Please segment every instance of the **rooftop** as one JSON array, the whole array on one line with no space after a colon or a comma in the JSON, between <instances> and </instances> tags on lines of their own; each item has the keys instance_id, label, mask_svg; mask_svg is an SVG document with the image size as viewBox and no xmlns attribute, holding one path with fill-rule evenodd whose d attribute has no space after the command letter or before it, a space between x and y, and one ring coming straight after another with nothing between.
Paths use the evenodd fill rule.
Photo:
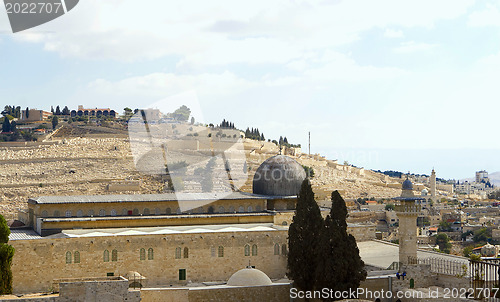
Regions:
<instances>
[{"instance_id":1,"label":"rooftop","mask_svg":"<svg viewBox=\"0 0 500 302\"><path fill-rule=\"evenodd\" d=\"M368 265L384 269L386 269L394 262L399 262L399 246L395 244L390 243L377 240L358 242L357 245L359 249L362 260ZM468 258L452 255L423 250L419 249L417 252L417 258L435 258L455 261L458 262L462 262L467 265L469 264Z\"/></svg>"},{"instance_id":2,"label":"rooftop","mask_svg":"<svg viewBox=\"0 0 500 302\"><path fill-rule=\"evenodd\" d=\"M147 202L170 201L203 201L229 200L248 199L270 199L293 198L297 198L294 196L275 196L261 195L242 192L211 192L209 193L174 193L148 194L96 195L84 195L62 196L43 196L29 199L28 203L36 204L83 203L103 203L126 202Z\"/></svg>"},{"instance_id":3,"label":"rooftop","mask_svg":"<svg viewBox=\"0 0 500 302\"><path fill-rule=\"evenodd\" d=\"M121 228L89 229L79 229L63 230L61 233L45 237L42 237L30 229L25 229L11 230L10 240L44 239L63 238L97 237L110 236L152 235L177 234L184 234L238 232L263 231L274 231L287 230L287 228L271 224L273 223L257 223L255 224L240 224L218 225L203 225L181 226L155 227Z\"/></svg>"}]
</instances>

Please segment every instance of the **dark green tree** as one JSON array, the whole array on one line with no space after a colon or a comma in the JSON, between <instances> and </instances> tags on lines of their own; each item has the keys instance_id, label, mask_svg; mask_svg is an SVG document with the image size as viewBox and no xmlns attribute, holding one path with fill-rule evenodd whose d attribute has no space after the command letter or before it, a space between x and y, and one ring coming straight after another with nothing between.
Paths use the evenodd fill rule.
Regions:
<instances>
[{"instance_id":1,"label":"dark green tree","mask_svg":"<svg viewBox=\"0 0 500 302\"><path fill-rule=\"evenodd\" d=\"M17 128L17 123L14 121L12 121L10 127L11 132L16 132Z\"/></svg>"},{"instance_id":2,"label":"dark green tree","mask_svg":"<svg viewBox=\"0 0 500 302\"><path fill-rule=\"evenodd\" d=\"M61 111L59 106L60 105L56 106L55 115L61 115Z\"/></svg>"},{"instance_id":3,"label":"dark green tree","mask_svg":"<svg viewBox=\"0 0 500 302\"><path fill-rule=\"evenodd\" d=\"M359 251L355 239L352 235L347 233L347 224L346 219L348 215L347 208L345 202L337 190L331 194L332 206L330 212L325 221L318 243L318 251L315 275L315 288L320 290L323 288L328 288L334 291L347 291L351 290L355 291L359 286L361 281L365 280L367 275L364 263L359 255ZM332 301L338 299L325 299L322 301Z\"/></svg>"},{"instance_id":4,"label":"dark green tree","mask_svg":"<svg viewBox=\"0 0 500 302\"><path fill-rule=\"evenodd\" d=\"M436 243L439 247L439 250L443 252L448 254L450 253L451 245L449 237L444 233L439 233L436 237Z\"/></svg>"},{"instance_id":5,"label":"dark green tree","mask_svg":"<svg viewBox=\"0 0 500 302\"><path fill-rule=\"evenodd\" d=\"M66 106L65 106L62 111L62 115L70 115L70 111L68 107Z\"/></svg>"},{"instance_id":6,"label":"dark green tree","mask_svg":"<svg viewBox=\"0 0 500 302\"><path fill-rule=\"evenodd\" d=\"M317 249L319 236L323 227L323 219L318 204L316 203L309 179L305 179L302 183L300 192L298 196L295 216L293 217L293 221L290 225L288 233L289 238L289 250L287 262L288 272L288 277L294 281L294 285L300 289L305 291L314 289L315 275L318 259Z\"/></svg>"},{"instance_id":7,"label":"dark green tree","mask_svg":"<svg viewBox=\"0 0 500 302\"><path fill-rule=\"evenodd\" d=\"M26 119L30 118L29 117L29 109L27 106L25 112Z\"/></svg>"},{"instance_id":8,"label":"dark green tree","mask_svg":"<svg viewBox=\"0 0 500 302\"><path fill-rule=\"evenodd\" d=\"M2 132L10 132L11 128L11 125L9 120L7 116L5 116L4 119L4 121L2 125Z\"/></svg>"},{"instance_id":9,"label":"dark green tree","mask_svg":"<svg viewBox=\"0 0 500 302\"><path fill-rule=\"evenodd\" d=\"M12 294L12 276L11 265L15 250L12 246L7 244L9 239L10 231L6 221L2 215L0 215L0 295L8 294Z\"/></svg>"},{"instance_id":10,"label":"dark green tree","mask_svg":"<svg viewBox=\"0 0 500 302\"><path fill-rule=\"evenodd\" d=\"M52 128L55 129L57 127L58 123L58 118L57 116L53 116L52 121Z\"/></svg>"}]
</instances>

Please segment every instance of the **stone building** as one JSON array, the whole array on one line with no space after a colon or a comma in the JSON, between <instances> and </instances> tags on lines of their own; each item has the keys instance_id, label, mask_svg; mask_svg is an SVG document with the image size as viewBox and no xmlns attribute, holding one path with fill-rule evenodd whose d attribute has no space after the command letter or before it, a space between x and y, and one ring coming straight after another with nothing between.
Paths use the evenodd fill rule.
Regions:
<instances>
[{"instance_id":1,"label":"stone building","mask_svg":"<svg viewBox=\"0 0 500 302\"><path fill-rule=\"evenodd\" d=\"M14 293L44 292L66 278L84 278L114 276L125 276L133 271L145 278L140 280L141 286L154 287L167 287L187 284L191 282L225 282L239 269L251 265L275 280L286 277L286 266L288 226L292 221L298 192L305 173L301 165L286 156L278 155L265 161L259 169L264 177L254 180L254 193L236 192L218 199L217 193L153 194L147 195L65 196L48 196L28 199L28 223L31 228L11 230L10 243L17 249L13 262ZM349 230L358 239L369 240L375 237L374 226L350 225Z\"/></svg>"},{"instance_id":2,"label":"stone building","mask_svg":"<svg viewBox=\"0 0 500 302\"><path fill-rule=\"evenodd\" d=\"M23 122L30 122L47 120L52 114L52 113L47 111L35 109L29 109L28 115L25 109L21 111L21 116L20 121Z\"/></svg>"}]
</instances>

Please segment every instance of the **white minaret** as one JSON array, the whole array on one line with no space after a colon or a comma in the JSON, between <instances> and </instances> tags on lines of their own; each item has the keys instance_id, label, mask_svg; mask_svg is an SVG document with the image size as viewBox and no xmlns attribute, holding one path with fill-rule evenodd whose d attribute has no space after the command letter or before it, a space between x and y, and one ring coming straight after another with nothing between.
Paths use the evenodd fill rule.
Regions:
<instances>
[{"instance_id":1,"label":"white minaret","mask_svg":"<svg viewBox=\"0 0 500 302\"><path fill-rule=\"evenodd\" d=\"M431 173L430 179L430 183L431 199L435 204L437 202L436 187L436 174L434 168Z\"/></svg>"}]
</instances>

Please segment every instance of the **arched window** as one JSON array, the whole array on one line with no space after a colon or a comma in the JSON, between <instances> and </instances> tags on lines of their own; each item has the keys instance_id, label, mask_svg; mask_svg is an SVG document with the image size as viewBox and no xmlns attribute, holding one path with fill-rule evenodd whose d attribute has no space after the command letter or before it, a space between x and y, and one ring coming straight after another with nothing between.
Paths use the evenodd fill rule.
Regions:
<instances>
[{"instance_id":1,"label":"arched window","mask_svg":"<svg viewBox=\"0 0 500 302\"><path fill-rule=\"evenodd\" d=\"M239 206L238 211L239 213L243 213L244 211L244 207L243 206Z\"/></svg>"},{"instance_id":2,"label":"arched window","mask_svg":"<svg viewBox=\"0 0 500 302\"><path fill-rule=\"evenodd\" d=\"M42 210L41 216L44 217L48 217L48 213L45 209L43 212Z\"/></svg>"},{"instance_id":3,"label":"arched window","mask_svg":"<svg viewBox=\"0 0 500 302\"><path fill-rule=\"evenodd\" d=\"M283 221L282 224L283 226L287 226L288 222L287 224L287 221Z\"/></svg>"},{"instance_id":4,"label":"arched window","mask_svg":"<svg viewBox=\"0 0 500 302\"><path fill-rule=\"evenodd\" d=\"M250 245L248 244L247 243L244 247L244 255L246 256L250 256Z\"/></svg>"},{"instance_id":5,"label":"arched window","mask_svg":"<svg viewBox=\"0 0 500 302\"><path fill-rule=\"evenodd\" d=\"M89 218L90 217L94 216L94 210L89 210L88 213Z\"/></svg>"},{"instance_id":6,"label":"arched window","mask_svg":"<svg viewBox=\"0 0 500 302\"><path fill-rule=\"evenodd\" d=\"M166 214L168 215L172 213L171 210L171 208L167 208L166 210Z\"/></svg>"},{"instance_id":7,"label":"arched window","mask_svg":"<svg viewBox=\"0 0 500 302\"><path fill-rule=\"evenodd\" d=\"M159 208L155 208L155 215L160 215L160 209Z\"/></svg>"},{"instance_id":8,"label":"arched window","mask_svg":"<svg viewBox=\"0 0 500 302\"><path fill-rule=\"evenodd\" d=\"M255 243L252 247L252 256L257 256L257 246Z\"/></svg>"},{"instance_id":9,"label":"arched window","mask_svg":"<svg viewBox=\"0 0 500 302\"><path fill-rule=\"evenodd\" d=\"M214 207L210 206L208 209L208 213L211 214L213 214L215 210L214 211Z\"/></svg>"},{"instance_id":10,"label":"arched window","mask_svg":"<svg viewBox=\"0 0 500 302\"><path fill-rule=\"evenodd\" d=\"M256 208L257 213L258 212L262 211L262 209L260 205L257 205Z\"/></svg>"},{"instance_id":11,"label":"arched window","mask_svg":"<svg viewBox=\"0 0 500 302\"><path fill-rule=\"evenodd\" d=\"M136 207L134 210L133 208L133 215L139 215L139 211Z\"/></svg>"},{"instance_id":12,"label":"arched window","mask_svg":"<svg viewBox=\"0 0 500 302\"><path fill-rule=\"evenodd\" d=\"M253 212L253 210L252 206L248 206L247 211L248 212Z\"/></svg>"},{"instance_id":13,"label":"arched window","mask_svg":"<svg viewBox=\"0 0 500 302\"><path fill-rule=\"evenodd\" d=\"M216 255L216 251L215 247L211 247L211 257L215 257Z\"/></svg>"},{"instance_id":14,"label":"arched window","mask_svg":"<svg viewBox=\"0 0 500 302\"><path fill-rule=\"evenodd\" d=\"M235 213L235 208L232 206L230 206L229 209L229 213Z\"/></svg>"},{"instance_id":15,"label":"arched window","mask_svg":"<svg viewBox=\"0 0 500 302\"><path fill-rule=\"evenodd\" d=\"M282 255L285 255L285 257L288 253L287 246L288 245L284 244L282 246Z\"/></svg>"},{"instance_id":16,"label":"arched window","mask_svg":"<svg viewBox=\"0 0 500 302\"><path fill-rule=\"evenodd\" d=\"M55 212L54 210L54 217L60 217L60 212L56 210Z\"/></svg>"},{"instance_id":17,"label":"arched window","mask_svg":"<svg viewBox=\"0 0 500 302\"><path fill-rule=\"evenodd\" d=\"M150 211L149 208L145 208L143 213L145 214L143 215L150 215Z\"/></svg>"},{"instance_id":18,"label":"arched window","mask_svg":"<svg viewBox=\"0 0 500 302\"><path fill-rule=\"evenodd\" d=\"M278 243L275 243L274 248L274 255L279 255L280 253L280 247Z\"/></svg>"},{"instance_id":19,"label":"arched window","mask_svg":"<svg viewBox=\"0 0 500 302\"><path fill-rule=\"evenodd\" d=\"M148 251L148 260L152 260L154 259L153 248L149 248Z\"/></svg>"},{"instance_id":20,"label":"arched window","mask_svg":"<svg viewBox=\"0 0 500 302\"><path fill-rule=\"evenodd\" d=\"M140 250L140 260L145 260L146 256L145 255L145 250L146 249L142 248Z\"/></svg>"},{"instance_id":21,"label":"arched window","mask_svg":"<svg viewBox=\"0 0 500 302\"><path fill-rule=\"evenodd\" d=\"M223 246L219 246L218 249L218 257L224 257L224 248Z\"/></svg>"},{"instance_id":22,"label":"arched window","mask_svg":"<svg viewBox=\"0 0 500 302\"><path fill-rule=\"evenodd\" d=\"M112 258L111 260L115 262L116 262L118 257L117 256L117 251L118 250L114 249L112 251Z\"/></svg>"},{"instance_id":23,"label":"arched window","mask_svg":"<svg viewBox=\"0 0 500 302\"><path fill-rule=\"evenodd\" d=\"M105 262L109 262L109 251L107 250L105 250L103 254L103 261Z\"/></svg>"},{"instance_id":24,"label":"arched window","mask_svg":"<svg viewBox=\"0 0 500 302\"><path fill-rule=\"evenodd\" d=\"M67 251L66 254L66 264L71 264L72 262L72 255L70 251Z\"/></svg>"},{"instance_id":25,"label":"arched window","mask_svg":"<svg viewBox=\"0 0 500 302\"><path fill-rule=\"evenodd\" d=\"M222 206L220 206L218 212L220 213L224 213L225 212L225 208Z\"/></svg>"},{"instance_id":26,"label":"arched window","mask_svg":"<svg viewBox=\"0 0 500 302\"><path fill-rule=\"evenodd\" d=\"M76 215L78 216L76 217L83 217L83 211L82 210L78 210Z\"/></svg>"},{"instance_id":27,"label":"arched window","mask_svg":"<svg viewBox=\"0 0 500 302\"><path fill-rule=\"evenodd\" d=\"M126 210L125 207L122 211L122 216L127 216L128 214L127 208Z\"/></svg>"},{"instance_id":28,"label":"arched window","mask_svg":"<svg viewBox=\"0 0 500 302\"><path fill-rule=\"evenodd\" d=\"M80 263L80 253L77 251L75 251L74 254L74 263Z\"/></svg>"},{"instance_id":29,"label":"arched window","mask_svg":"<svg viewBox=\"0 0 500 302\"><path fill-rule=\"evenodd\" d=\"M184 258L188 258L189 256L189 251L188 247L185 247L183 252L183 256Z\"/></svg>"},{"instance_id":30,"label":"arched window","mask_svg":"<svg viewBox=\"0 0 500 302\"><path fill-rule=\"evenodd\" d=\"M103 209L102 208L99 212L99 216L101 216L101 217L106 215L106 211Z\"/></svg>"},{"instance_id":31,"label":"arched window","mask_svg":"<svg viewBox=\"0 0 500 302\"><path fill-rule=\"evenodd\" d=\"M112 217L113 216L116 216L117 214L116 210L114 209L112 209L110 213Z\"/></svg>"},{"instance_id":32,"label":"arched window","mask_svg":"<svg viewBox=\"0 0 500 302\"><path fill-rule=\"evenodd\" d=\"M181 257L181 248L179 247L177 247L175 251L175 257L176 259L180 259Z\"/></svg>"}]
</instances>

